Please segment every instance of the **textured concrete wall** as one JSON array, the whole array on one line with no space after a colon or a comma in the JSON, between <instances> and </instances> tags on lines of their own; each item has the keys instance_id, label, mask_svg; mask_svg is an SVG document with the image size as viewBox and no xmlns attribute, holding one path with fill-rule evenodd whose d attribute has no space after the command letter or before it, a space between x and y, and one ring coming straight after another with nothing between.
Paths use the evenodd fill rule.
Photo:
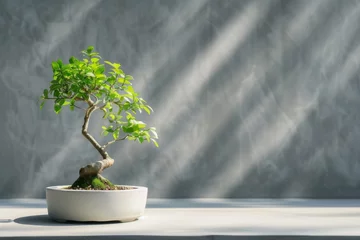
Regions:
<instances>
[{"instance_id":1,"label":"textured concrete wall","mask_svg":"<svg viewBox=\"0 0 360 240\"><path fill-rule=\"evenodd\" d=\"M93 44L105 59L121 62L125 71L135 77L134 86L154 109L156 114L141 119L158 128L161 148L157 149L149 144L140 145L132 142L120 143L109 150L117 162L103 174L118 184L148 185L150 197L294 197L337 198L360 197L360 163L359 159L360 119L359 61L360 55L360 1L324 0L250 0L127 0L48 1L44 0L0 0L0 198L15 197L44 197L44 187L51 185L70 184L77 176L79 167L98 159L98 155L80 133L82 113L65 111L59 117L53 113L51 104L47 104L42 112L38 108L38 97L51 79L50 62L59 58L67 59L72 55L80 56L79 51ZM96 115L91 124L94 128L93 132L98 138L100 123Z\"/></svg>"}]
</instances>

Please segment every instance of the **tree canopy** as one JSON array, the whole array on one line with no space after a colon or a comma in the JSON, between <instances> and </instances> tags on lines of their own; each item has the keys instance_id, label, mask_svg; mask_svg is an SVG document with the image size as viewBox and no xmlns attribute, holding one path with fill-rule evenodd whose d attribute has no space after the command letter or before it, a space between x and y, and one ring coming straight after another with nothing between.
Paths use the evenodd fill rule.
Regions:
<instances>
[{"instance_id":1,"label":"tree canopy","mask_svg":"<svg viewBox=\"0 0 360 240\"><path fill-rule=\"evenodd\" d=\"M102 134L105 136L111 133L113 140L104 145L103 148L117 141L126 139L141 142L153 142L158 148L156 128L152 127L148 127L147 124L136 119L136 114L144 111L149 114L153 112L152 108L139 95L134 89L132 85L133 77L125 73L121 68L120 64L107 61L103 61L98 52L94 52L94 46L90 46L82 52L85 58L81 60L73 56L69 59L69 63L65 63L60 59L56 61L52 62L53 78L48 89L44 89L41 97L42 101L40 107L42 108L44 104L47 100L54 100L54 113L59 114L64 107L68 107L73 111L76 109L82 109L87 112L91 107L94 110L101 110L103 113L103 118L107 120L108 124L102 126ZM87 108L83 108L76 103L87 103ZM108 72L106 68L110 68Z\"/></svg>"}]
</instances>

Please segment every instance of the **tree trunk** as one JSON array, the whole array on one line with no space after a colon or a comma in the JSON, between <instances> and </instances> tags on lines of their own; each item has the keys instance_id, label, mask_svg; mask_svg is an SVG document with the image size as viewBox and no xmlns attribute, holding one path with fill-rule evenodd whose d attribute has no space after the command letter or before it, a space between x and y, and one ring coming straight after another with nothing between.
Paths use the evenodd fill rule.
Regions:
<instances>
[{"instance_id":1,"label":"tree trunk","mask_svg":"<svg viewBox=\"0 0 360 240\"><path fill-rule=\"evenodd\" d=\"M90 120L91 115L98 107L91 101L89 101L89 106L90 106L86 111L84 118L84 122L82 128L82 133L85 138L87 138L94 147L100 154L103 158L104 159L109 158L109 156L107 152L105 150L88 132L89 118Z\"/></svg>"},{"instance_id":2,"label":"tree trunk","mask_svg":"<svg viewBox=\"0 0 360 240\"><path fill-rule=\"evenodd\" d=\"M94 111L99 108L90 100L88 101L89 107L86 111L82 128L82 133L86 139L88 139L90 142L100 154L103 158L103 160L98 161L81 168L79 172L80 177L83 177L91 175L96 175L100 173L105 169L111 167L114 163L114 161L105 150L88 132L88 126L90 117L93 111Z\"/></svg>"},{"instance_id":3,"label":"tree trunk","mask_svg":"<svg viewBox=\"0 0 360 240\"><path fill-rule=\"evenodd\" d=\"M111 158L107 158L102 160L101 160L83 167L79 170L79 173L80 177L83 177L91 175L95 175L99 174L105 169L110 167L114 164L114 160Z\"/></svg>"}]
</instances>

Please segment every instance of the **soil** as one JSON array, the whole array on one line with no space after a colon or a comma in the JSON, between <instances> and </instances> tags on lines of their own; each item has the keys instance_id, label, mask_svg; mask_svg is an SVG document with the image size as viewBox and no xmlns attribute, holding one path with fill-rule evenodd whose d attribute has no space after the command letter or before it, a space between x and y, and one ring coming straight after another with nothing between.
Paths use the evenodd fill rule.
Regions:
<instances>
[{"instance_id":1,"label":"soil","mask_svg":"<svg viewBox=\"0 0 360 240\"><path fill-rule=\"evenodd\" d=\"M64 188L66 189L81 190L121 190L136 189L133 187L115 185L112 183L107 179L99 175L94 176L80 177L69 187Z\"/></svg>"},{"instance_id":2,"label":"soil","mask_svg":"<svg viewBox=\"0 0 360 240\"><path fill-rule=\"evenodd\" d=\"M85 188L75 187L77 188L72 188L72 186L70 186L63 189L78 190L101 190L99 191L104 190L125 190L136 189L135 187L121 186L115 186L115 188L99 189L91 188L93 187L89 186Z\"/></svg>"}]
</instances>

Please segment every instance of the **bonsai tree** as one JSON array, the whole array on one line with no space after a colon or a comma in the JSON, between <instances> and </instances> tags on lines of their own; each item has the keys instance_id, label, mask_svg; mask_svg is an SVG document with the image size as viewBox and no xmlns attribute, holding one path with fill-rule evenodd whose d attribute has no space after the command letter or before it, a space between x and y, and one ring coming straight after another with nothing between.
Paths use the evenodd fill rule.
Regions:
<instances>
[{"instance_id":1,"label":"bonsai tree","mask_svg":"<svg viewBox=\"0 0 360 240\"><path fill-rule=\"evenodd\" d=\"M86 50L82 51L84 57L83 61L72 56L69 60L69 64L65 64L61 59L52 62L53 78L48 89L44 89L41 98L41 109L46 101L53 101L55 114L59 114L64 107L69 107L71 111L78 110L84 111L84 118L81 131L82 135L88 140L101 156L102 159L79 169L79 178L74 182L70 188L75 189L119 189L105 178L100 175L103 170L110 167L114 164L114 159L107 153L107 148L114 143L125 140L135 141L141 143L145 141L152 142L158 147L156 129L153 127L149 127L143 122L136 119L136 113L144 111L150 114L153 110L139 95L132 87L133 77L124 73L119 63L114 63L107 61L101 62L101 58L98 52L94 52L94 46L89 46ZM111 140L101 145L90 133L88 128L90 119L93 112L98 111L102 111L106 124L102 128L102 136L106 136L111 133ZM105 64L110 67L110 71L106 71Z\"/></svg>"}]
</instances>

